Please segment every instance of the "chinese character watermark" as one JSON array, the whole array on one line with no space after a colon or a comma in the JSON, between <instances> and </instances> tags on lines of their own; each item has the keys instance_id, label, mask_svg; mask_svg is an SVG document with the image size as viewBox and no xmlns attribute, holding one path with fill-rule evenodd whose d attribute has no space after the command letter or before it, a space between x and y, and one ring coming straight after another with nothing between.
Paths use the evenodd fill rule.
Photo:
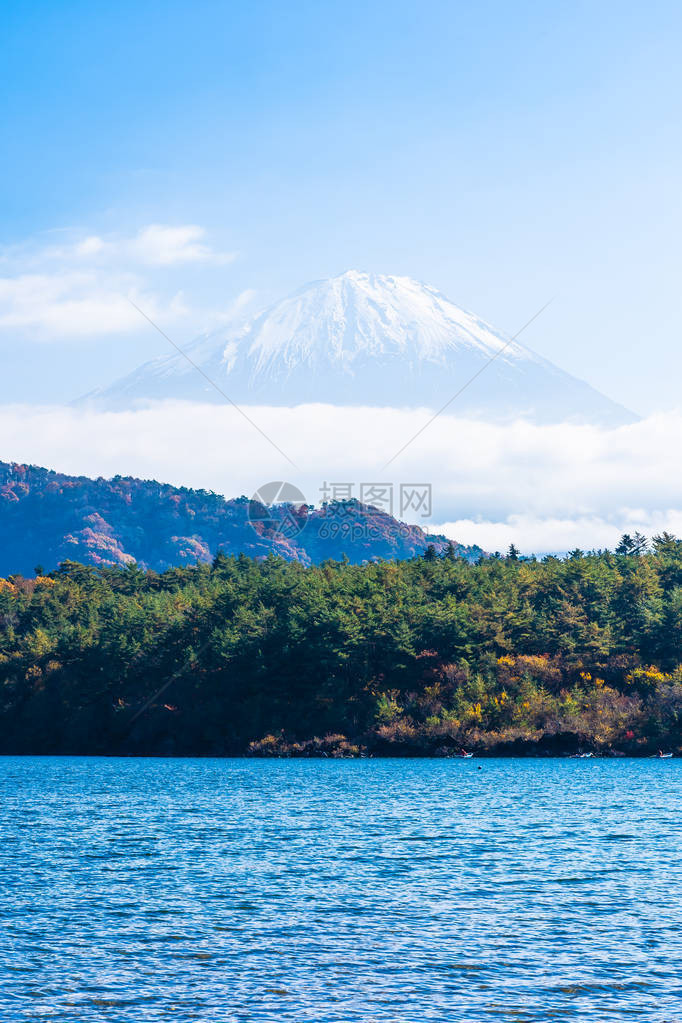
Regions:
<instances>
[{"instance_id":1,"label":"chinese character watermark","mask_svg":"<svg viewBox=\"0 0 682 1023\"><path fill-rule=\"evenodd\" d=\"M248 518L255 531L262 537L293 539L307 526L314 525L318 539L349 539L353 541L379 540L386 536L388 517L394 521L388 527L390 532L404 537L410 535L413 527L405 524L404 518L430 518L432 511L432 485L428 483L415 483L326 481L321 485L319 507L308 505L303 494L295 485L282 481L273 481L258 488L249 503Z\"/></svg>"}]
</instances>

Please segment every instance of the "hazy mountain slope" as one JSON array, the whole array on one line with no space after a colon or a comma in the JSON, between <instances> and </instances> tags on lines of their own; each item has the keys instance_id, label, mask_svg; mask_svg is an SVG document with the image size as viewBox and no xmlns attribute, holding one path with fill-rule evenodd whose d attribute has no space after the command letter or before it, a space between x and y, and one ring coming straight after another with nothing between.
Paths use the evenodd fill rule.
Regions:
<instances>
[{"instance_id":1,"label":"hazy mountain slope","mask_svg":"<svg viewBox=\"0 0 682 1023\"><path fill-rule=\"evenodd\" d=\"M190 359L235 401L248 404L292 405L309 402L396 407L441 407L478 372L482 371L451 406L454 412L501 421L521 415L543 423L572 419L613 425L637 418L584 382L565 372L517 342L507 344L508 338L475 316L461 309L436 290L407 278L373 275L351 271L334 278L309 284L239 329L217 331L199 338L185 349ZM213 401L224 400L184 357L176 353L151 361L105 389L90 395L89 399L111 408L127 407L141 401L168 398Z\"/></svg>"},{"instance_id":2,"label":"hazy mountain slope","mask_svg":"<svg viewBox=\"0 0 682 1023\"><path fill-rule=\"evenodd\" d=\"M429 536L416 526L406 526L383 512L355 501L330 505L326 510L296 509L284 505L277 514L294 520L291 534L264 510L256 531L249 522L249 499L226 500L213 492L186 489L128 477L102 478L72 477L37 467L0 462L0 578L14 573L31 574L37 564L50 571L66 559L97 565L120 565L135 561L144 567L159 570L196 561L210 561L219 549L226 553L265 556L270 552L307 563L346 556L355 563L375 558L408 558L424 551L430 542L441 552L448 542L444 536ZM457 553L473 561L481 555L480 547L457 547Z\"/></svg>"}]
</instances>

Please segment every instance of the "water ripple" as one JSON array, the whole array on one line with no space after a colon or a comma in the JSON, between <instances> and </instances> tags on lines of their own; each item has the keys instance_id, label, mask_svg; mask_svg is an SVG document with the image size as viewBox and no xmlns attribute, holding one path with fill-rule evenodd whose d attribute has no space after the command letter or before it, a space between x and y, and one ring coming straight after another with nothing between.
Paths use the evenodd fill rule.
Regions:
<instances>
[{"instance_id":1,"label":"water ripple","mask_svg":"<svg viewBox=\"0 0 682 1023\"><path fill-rule=\"evenodd\" d=\"M486 761L481 772L459 761L331 761L107 760L72 758L2 758L0 764L0 1019L131 1023L175 1020L220 1023L379 1023L528 1021L681 1021L682 1017L681 764L674 761Z\"/></svg>"}]
</instances>

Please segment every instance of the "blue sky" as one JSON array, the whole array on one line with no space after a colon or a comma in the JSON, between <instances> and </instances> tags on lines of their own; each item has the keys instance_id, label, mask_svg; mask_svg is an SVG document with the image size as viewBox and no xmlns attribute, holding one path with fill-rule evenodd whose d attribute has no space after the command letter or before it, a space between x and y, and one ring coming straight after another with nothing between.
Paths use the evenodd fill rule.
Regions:
<instances>
[{"instance_id":1,"label":"blue sky","mask_svg":"<svg viewBox=\"0 0 682 1023\"><path fill-rule=\"evenodd\" d=\"M641 413L679 406L678 383L682 369L680 275L682 74L679 58L682 22L680 5L407 2L183 3L29 3L3 8L2 115L0 298L0 402L66 400L163 351L161 338L117 312L113 295L135 289L180 343L237 308L265 303L308 281L354 267L424 279L496 325L513 332L553 295L554 302L523 338L527 344ZM160 230L177 230L177 258L166 262L151 250Z\"/></svg>"}]
</instances>

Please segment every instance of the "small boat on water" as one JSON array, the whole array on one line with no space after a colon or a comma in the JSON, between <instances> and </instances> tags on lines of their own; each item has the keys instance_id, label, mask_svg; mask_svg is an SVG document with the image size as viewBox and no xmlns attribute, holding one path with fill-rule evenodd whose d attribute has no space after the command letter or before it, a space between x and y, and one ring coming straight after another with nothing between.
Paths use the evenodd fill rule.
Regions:
<instances>
[{"instance_id":1,"label":"small boat on water","mask_svg":"<svg viewBox=\"0 0 682 1023\"><path fill-rule=\"evenodd\" d=\"M673 752L666 752L660 751L652 758L659 759L669 759L673 757Z\"/></svg>"}]
</instances>

